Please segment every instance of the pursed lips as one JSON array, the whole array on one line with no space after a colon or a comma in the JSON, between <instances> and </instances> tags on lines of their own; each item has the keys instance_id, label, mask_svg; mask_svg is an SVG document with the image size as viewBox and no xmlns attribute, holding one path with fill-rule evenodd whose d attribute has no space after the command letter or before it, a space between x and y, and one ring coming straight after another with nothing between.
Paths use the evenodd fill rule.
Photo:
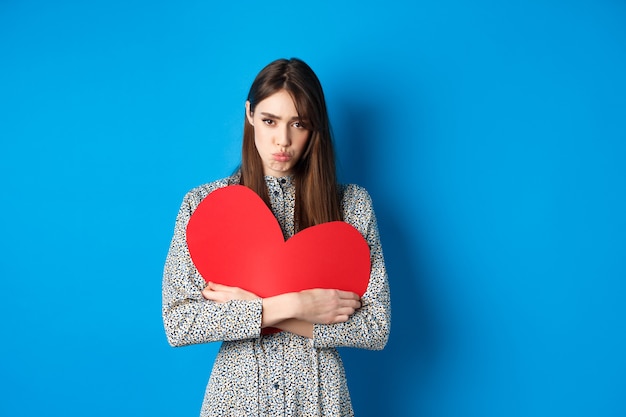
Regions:
<instances>
[{"instance_id":1,"label":"pursed lips","mask_svg":"<svg viewBox=\"0 0 626 417\"><path fill-rule=\"evenodd\" d=\"M275 160L279 162L286 162L290 160L292 158L291 157L288 153L280 152L278 153L273 153L272 155L274 159Z\"/></svg>"}]
</instances>

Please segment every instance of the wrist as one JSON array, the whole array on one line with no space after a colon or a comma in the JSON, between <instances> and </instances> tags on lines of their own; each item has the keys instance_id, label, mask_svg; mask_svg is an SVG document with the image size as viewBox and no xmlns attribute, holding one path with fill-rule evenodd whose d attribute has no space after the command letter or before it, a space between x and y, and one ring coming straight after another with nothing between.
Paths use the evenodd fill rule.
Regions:
<instances>
[{"instance_id":1,"label":"wrist","mask_svg":"<svg viewBox=\"0 0 626 417\"><path fill-rule=\"evenodd\" d=\"M265 298L262 299L262 324L265 326L272 326L277 323L287 319L296 318L299 313L299 305L300 305L298 293L287 293L279 295Z\"/></svg>"},{"instance_id":2,"label":"wrist","mask_svg":"<svg viewBox=\"0 0 626 417\"><path fill-rule=\"evenodd\" d=\"M285 294L288 298L287 303L290 307L289 306L290 314L290 318L301 319L302 313L302 309L301 292L293 292Z\"/></svg>"}]
</instances>

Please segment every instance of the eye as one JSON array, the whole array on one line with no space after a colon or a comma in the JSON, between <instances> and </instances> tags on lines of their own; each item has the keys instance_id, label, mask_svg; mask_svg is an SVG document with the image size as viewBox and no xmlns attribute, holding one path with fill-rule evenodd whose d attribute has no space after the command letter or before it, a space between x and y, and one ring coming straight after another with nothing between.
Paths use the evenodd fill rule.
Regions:
<instances>
[{"instance_id":1,"label":"eye","mask_svg":"<svg viewBox=\"0 0 626 417\"><path fill-rule=\"evenodd\" d=\"M262 122L267 125L270 126L274 125L275 124L274 120L270 119L262 119Z\"/></svg>"},{"instance_id":2,"label":"eye","mask_svg":"<svg viewBox=\"0 0 626 417\"><path fill-rule=\"evenodd\" d=\"M303 129L305 128L303 124L299 121L297 121L293 123L292 126L299 129Z\"/></svg>"}]
</instances>

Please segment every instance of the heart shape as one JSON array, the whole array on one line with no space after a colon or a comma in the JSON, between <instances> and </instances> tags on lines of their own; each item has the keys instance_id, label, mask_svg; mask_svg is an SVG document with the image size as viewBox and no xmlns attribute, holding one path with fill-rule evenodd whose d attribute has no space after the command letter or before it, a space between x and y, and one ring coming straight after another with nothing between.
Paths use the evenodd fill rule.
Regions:
<instances>
[{"instance_id":1,"label":"heart shape","mask_svg":"<svg viewBox=\"0 0 626 417\"><path fill-rule=\"evenodd\" d=\"M367 288L371 268L369 246L358 230L343 221L328 222L307 228L285 241L278 221L260 197L249 188L241 185L231 185L212 192L200 203L190 218L186 231L186 238L192 261L205 280L245 289L263 297L316 288L340 289L354 292L362 296Z\"/></svg>"}]
</instances>

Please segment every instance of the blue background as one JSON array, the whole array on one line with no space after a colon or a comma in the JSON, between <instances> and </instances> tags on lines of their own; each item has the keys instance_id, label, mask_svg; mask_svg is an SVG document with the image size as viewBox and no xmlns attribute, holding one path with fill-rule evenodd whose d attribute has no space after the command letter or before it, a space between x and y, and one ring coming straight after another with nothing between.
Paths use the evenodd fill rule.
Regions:
<instances>
[{"instance_id":1,"label":"blue background","mask_svg":"<svg viewBox=\"0 0 626 417\"><path fill-rule=\"evenodd\" d=\"M382 353L342 349L357 416L507 417L526 416L626 416L626 408L626 3L616 0L443 1L237 2L89 1L0 1L0 221L1 238L0 416L196 416L218 344L173 349L167 345L161 322L161 273L179 204L189 188L230 174L238 164L245 95L255 74L273 58L298 56L312 65L324 85L334 128L342 180L366 186L374 199L392 288L393 324L389 345Z\"/></svg>"}]
</instances>

